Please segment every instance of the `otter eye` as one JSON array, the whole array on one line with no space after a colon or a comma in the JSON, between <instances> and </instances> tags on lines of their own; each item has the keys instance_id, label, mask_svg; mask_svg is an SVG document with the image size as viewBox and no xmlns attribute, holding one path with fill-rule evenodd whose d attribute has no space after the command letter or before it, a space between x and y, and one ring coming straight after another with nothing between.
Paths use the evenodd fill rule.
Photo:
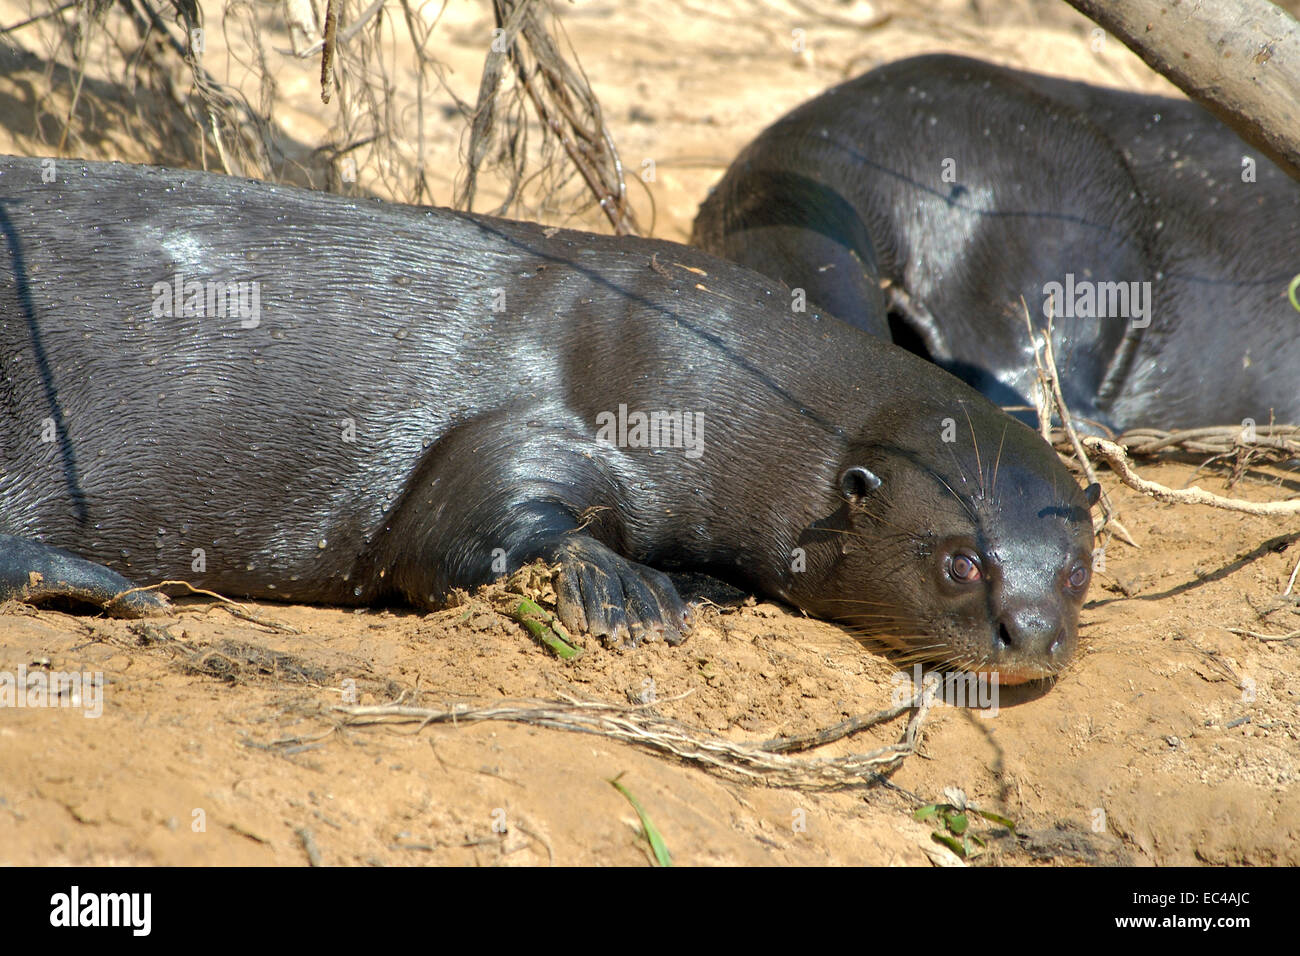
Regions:
<instances>
[{"instance_id":1,"label":"otter eye","mask_svg":"<svg viewBox=\"0 0 1300 956\"><path fill-rule=\"evenodd\" d=\"M949 558L947 564L947 570L950 577L954 580L964 583L973 583L979 581L983 575L977 558L965 552L958 552Z\"/></svg>"},{"instance_id":2,"label":"otter eye","mask_svg":"<svg viewBox=\"0 0 1300 956\"><path fill-rule=\"evenodd\" d=\"M1071 572L1067 580L1068 585L1072 590L1080 591L1089 583L1090 575L1088 565L1077 565Z\"/></svg>"}]
</instances>

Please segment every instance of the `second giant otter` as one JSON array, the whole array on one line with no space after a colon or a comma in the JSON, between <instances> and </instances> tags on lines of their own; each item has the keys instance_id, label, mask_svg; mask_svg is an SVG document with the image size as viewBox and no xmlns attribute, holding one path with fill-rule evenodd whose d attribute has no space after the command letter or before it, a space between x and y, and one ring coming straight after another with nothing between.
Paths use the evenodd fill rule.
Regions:
<instances>
[{"instance_id":1,"label":"second giant otter","mask_svg":"<svg viewBox=\"0 0 1300 956\"><path fill-rule=\"evenodd\" d=\"M1085 494L1045 442L954 377L904 351L813 312L796 312L779 284L685 246L598 236L481 216L365 201L193 172L9 158L0 163L0 598L80 597L128 614L148 609L116 595L129 584L180 578L222 593L350 605L397 599L425 608L539 557L558 563L561 618L615 643L683 638L687 610L663 569L707 571L850 626L917 657L1019 681L1054 674L1071 658L1090 573L1094 487Z\"/></svg>"},{"instance_id":2,"label":"second giant otter","mask_svg":"<svg viewBox=\"0 0 1300 956\"><path fill-rule=\"evenodd\" d=\"M947 54L896 61L828 91L774 123L741 153L700 209L692 242L803 290L810 300L850 324L906 345L960 376L1002 405L1028 404L1035 375L1021 297L1039 328L1054 313L1055 349L1067 401L1076 414L1114 428L1192 426L1238 421L1300 421L1300 316L1287 293L1300 269L1300 186L1196 104L1045 77Z\"/></svg>"}]
</instances>

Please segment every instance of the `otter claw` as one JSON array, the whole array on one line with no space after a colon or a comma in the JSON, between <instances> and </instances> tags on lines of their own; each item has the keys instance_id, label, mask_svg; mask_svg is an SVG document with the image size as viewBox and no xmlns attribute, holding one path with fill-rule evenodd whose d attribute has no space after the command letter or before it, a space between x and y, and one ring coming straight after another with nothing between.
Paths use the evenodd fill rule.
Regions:
<instances>
[{"instance_id":1,"label":"otter claw","mask_svg":"<svg viewBox=\"0 0 1300 956\"><path fill-rule=\"evenodd\" d=\"M566 627L596 635L609 646L634 647L643 642L663 640L672 645L680 644L685 638L689 610L665 574L622 557L593 539L571 538L558 548L555 557L561 565L557 586L557 613Z\"/></svg>"}]
</instances>

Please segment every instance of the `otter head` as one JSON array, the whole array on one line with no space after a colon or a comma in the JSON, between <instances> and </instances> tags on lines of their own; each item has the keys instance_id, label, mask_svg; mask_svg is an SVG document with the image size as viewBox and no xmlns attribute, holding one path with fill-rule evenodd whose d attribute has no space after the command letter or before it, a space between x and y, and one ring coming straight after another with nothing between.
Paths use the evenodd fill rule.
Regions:
<instances>
[{"instance_id":1,"label":"otter head","mask_svg":"<svg viewBox=\"0 0 1300 956\"><path fill-rule=\"evenodd\" d=\"M852 625L855 631L903 653L911 660L934 663L945 669L998 675L1000 683L1011 684L1053 676L1070 661L1078 645L1078 615L1091 578L1093 534L1090 510L1101 492L1096 484L1082 491L1051 449L1032 431L1002 416L993 422L992 440L977 441L974 426L966 442L927 447L877 444L858 448L841 467L829 492L837 498L834 514L804 531L810 573L789 589L792 599L807 611Z\"/></svg>"}]
</instances>

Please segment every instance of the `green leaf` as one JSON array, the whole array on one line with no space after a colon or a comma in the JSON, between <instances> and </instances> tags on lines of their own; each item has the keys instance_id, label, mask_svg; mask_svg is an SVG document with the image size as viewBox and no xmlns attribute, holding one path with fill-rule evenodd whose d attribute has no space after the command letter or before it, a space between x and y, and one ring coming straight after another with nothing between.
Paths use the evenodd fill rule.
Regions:
<instances>
[{"instance_id":1,"label":"green leaf","mask_svg":"<svg viewBox=\"0 0 1300 956\"><path fill-rule=\"evenodd\" d=\"M962 842L947 834L937 832L932 832L932 839L941 844L946 846L960 857L965 858L967 854L966 849Z\"/></svg>"},{"instance_id":2,"label":"green leaf","mask_svg":"<svg viewBox=\"0 0 1300 956\"><path fill-rule=\"evenodd\" d=\"M1015 829L1015 822L1009 819L991 811L979 810L978 813L986 819L1007 829L1014 833Z\"/></svg>"},{"instance_id":3,"label":"green leaf","mask_svg":"<svg viewBox=\"0 0 1300 956\"><path fill-rule=\"evenodd\" d=\"M627 799L637 814L642 826L643 834L650 846L656 865L663 867L669 867L673 866L670 853L661 835L649 818L637 799L619 781L619 777L607 781Z\"/></svg>"},{"instance_id":4,"label":"green leaf","mask_svg":"<svg viewBox=\"0 0 1300 956\"><path fill-rule=\"evenodd\" d=\"M939 811L941 805L932 804L917 809L914 813L914 819L920 822L922 822L936 815Z\"/></svg>"},{"instance_id":5,"label":"green leaf","mask_svg":"<svg viewBox=\"0 0 1300 956\"><path fill-rule=\"evenodd\" d=\"M581 650L568 643L553 629L549 625L554 622L554 616L532 601L522 597L513 617L525 627L533 637L556 654L560 659L570 660L579 656Z\"/></svg>"}]
</instances>

